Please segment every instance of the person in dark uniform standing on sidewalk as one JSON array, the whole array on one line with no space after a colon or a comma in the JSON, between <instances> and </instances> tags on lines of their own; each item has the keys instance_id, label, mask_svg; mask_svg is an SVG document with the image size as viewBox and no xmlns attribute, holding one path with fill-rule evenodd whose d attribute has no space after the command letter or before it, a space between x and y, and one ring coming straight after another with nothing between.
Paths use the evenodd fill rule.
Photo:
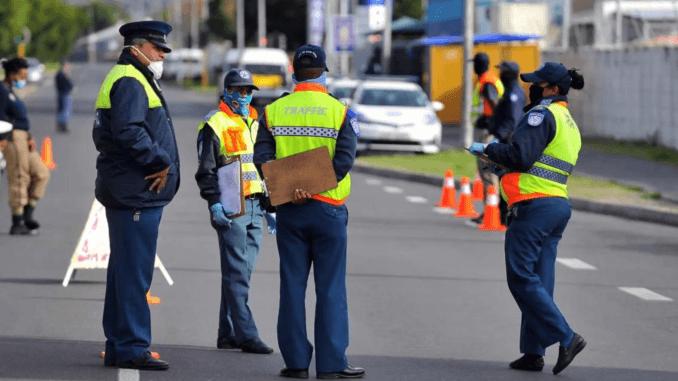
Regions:
<instances>
[{"instance_id":1,"label":"person in dark uniform standing on sidewalk","mask_svg":"<svg viewBox=\"0 0 678 381\"><path fill-rule=\"evenodd\" d=\"M530 110L517 126L509 144L499 143L490 144L474 143L469 150L475 154L485 153L492 161L509 169L509 173L503 176L501 182L501 191L511 210L505 241L505 255L508 286L522 313L520 340L520 352L525 355L510 364L513 369L539 371L543 370L545 350L550 345L560 343L558 359L552 373L557 374L567 367L587 343L582 336L573 331L553 300L557 246L571 216L571 205L567 197L566 182L576 163L581 145L580 132L568 109L568 100L566 96L571 88L578 90L584 88L584 78L574 69L568 70L562 64L547 62L532 73L520 75L523 81L532 83L533 92L540 97L539 105Z\"/></svg>"},{"instance_id":2,"label":"person in dark uniform standing on sidewalk","mask_svg":"<svg viewBox=\"0 0 678 381\"><path fill-rule=\"evenodd\" d=\"M38 201L44 197L50 178L50 173L37 151L37 145L30 133L30 124L26 106L13 90L23 88L26 84L28 62L22 58L14 58L10 60L3 61L3 67L5 71L5 79L0 84L0 120L8 122L13 125L10 142L4 154L7 163L8 189L8 199L12 214L12 225L10 229L10 235L25 235L36 234L40 226L33 216Z\"/></svg>"},{"instance_id":3,"label":"person in dark uniform standing on sidewalk","mask_svg":"<svg viewBox=\"0 0 678 381\"><path fill-rule=\"evenodd\" d=\"M273 349L261 340L248 303L251 275L258 257L263 233L263 216L267 218L270 233L275 227L275 218L265 211L265 198L261 180L253 163L254 144L258 129L257 112L251 105L253 90L257 90L249 70L233 69L225 75L223 97L218 108L208 114L198 128L198 151L199 165L195 176L202 197L208 202L211 224L216 230L219 242L222 275L219 326L216 346L221 349L240 349L246 353L273 354ZM242 163L245 199L245 214L233 219L227 217L235 213L225 207L220 201L221 191L217 174L221 158L239 155Z\"/></svg>"},{"instance_id":4,"label":"person in dark uniform standing on sidewalk","mask_svg":"<svg viewBox=\"0 0 678 381\"><path fill-rule=\"evenodd\" d=\"M504 87L504 94L496 105L494 116L489 124L488 132L501 143L508 144L515 128L524 115L523 108L526 103L526 97L524 92L518 81L518 77L520 69L517 63L510 61L503 61L497 67L500 71L500 79ZM500 197L499 207L502 224L506 225L508 214L508 205L504 199ZM500 178L504 174L500 172L494 172Z\"/></svg>"},{"instance_id":5,"label":"person in dark uniform standing on sidewalk","mask_svg":"<svg viewBox=\"0 0 678 381\"><path fill-rule=\"evenodd\" d=\"M74 86L70 77L70 64L64 59L61 60L61 68L57 74L55 80L57 92L57 132L68 132L68 122L70 119L72 111L72 100L70 94Z\"/></svg>"},{"instance_id":6,"label":"person in dark uniform standing on sidewalk","mask_svg":"<svg viewBox=\"0 0 678 381\"><path fill-rule=\"evenodd\" d=\"M105 208L109 227L110 251L103 319L103 327L106 338L105 365L145 370L164 370L170 368L167 362L153 358L149 350L151 342L151 317L146 295L149 290L153 275L159 226L164 206L172 200L178 190L180 181L179 156L173 124L158 82L162 74L162 61L171 50L165 41L172 28L169 24L158 21L142 21L125 24L119 30L124 39L125 46L117 63L108 74L102 85L96 101L96 110L93 131L93 139L98 152L95 191L96 198Z\"/></svg>"},{"instance_id":7,"label":"person in dark uniform standing on sidewalk","mask_svg":"<svg viewBox=\"0 0 678 381\"><path fill-rule=\"evenodd\" d=\"M350 366L346 357L349 335L346 277L348 212L345 203L351 192L350 170L354 163L359 126L354 114L338 100L327 93L325 52L320 46L304 45L296 51L293 62L295 88L293 93L282 97L267 106L261 119L255 150L254 163L260 171L264 163L322 147L328 148L338 184L337 188L314 195L298 188L292 196L294 201L277 207L278 228L277 241L280 259L280 300L277 330L279 345L286 367L281 370L280 376L291 378L309 378L308 369L313 353L313 347L306 336L305 295L310 268L313 264L316 294L315 341L317 379L360 378L366 373L363 369Z\"/></svg>"}]
</instances>

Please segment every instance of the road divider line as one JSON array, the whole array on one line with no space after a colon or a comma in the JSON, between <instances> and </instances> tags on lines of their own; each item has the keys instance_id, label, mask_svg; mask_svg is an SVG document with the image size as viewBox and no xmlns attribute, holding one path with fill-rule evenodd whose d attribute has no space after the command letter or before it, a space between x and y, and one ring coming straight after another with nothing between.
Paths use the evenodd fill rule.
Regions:
<instances>
[{"instance_id":1,"label":"road divider line","mask_svg":"<svg viewBox=\"0 0 678 381\"><path fill-rule=\"evenodd\" d=\"M120 368L118 372L118 381L139 381L140 379L140 375L139 370L133 369L126 369Z\"/></svg>"},{"instance_id":2,"label":"road divider line","mask_svg":"<svg viewBox=\"0 0 678 381\"><path fill-rule=\"evenodd\" d=\"M393 187L387 186L383 188L385 192L392 194L399 194L403 193L403 189L397 187Z\"/></svg>"},{"instance_id":3,"label":"road divider line","mask_svg":"<svg viewBox=\"0 0 678 381\"><path fill-rule=\"evenodd\" d=\"M595 266L589 264L576 258L556 258L557 262L563 265L572 269L581 270L598 270Z\"/></svg>"},{"instance_id":4,"label":"road divider line","mask_svg":"<svg viewBox=\"0 0 678 381\"><path fill-rule=\"evenodd\" d=\"M667 297L654 292L646 288L638 287L617 287L622 291L647 301L673 301L673 299Z\"/></svg>"},{"instance_id":5,"label":"road divider line","mask_svg":"<svg viewBox=\"0 0 678 381\"><path fill-rule=\"evenodd\" d=\"M454 213L455 211L455 209L447 208L435 207L434 206L433 211L439 214L450 215Z\"/></svg>"},{"instance_id":6,"label":"road divider line","mask_svg":"<svg viewBox=\"0 0 678 381\"><path fill-rule=\"evenodd\" d=\"M419 204L426 204L430 202L426 199L426 198L418 196L407 196L406 199L409 202Z\"/></svg>"},{"instance_id":7,"label":"road divider line","mask_svg":"<svg viewBox=\"0 0 678 381\"><path fill-rule=\"evenodd\" d=\"M366 179L366 183L369 185L379 185L381 184L381 180L377 179Z\"/></svg>"}]
</instances>

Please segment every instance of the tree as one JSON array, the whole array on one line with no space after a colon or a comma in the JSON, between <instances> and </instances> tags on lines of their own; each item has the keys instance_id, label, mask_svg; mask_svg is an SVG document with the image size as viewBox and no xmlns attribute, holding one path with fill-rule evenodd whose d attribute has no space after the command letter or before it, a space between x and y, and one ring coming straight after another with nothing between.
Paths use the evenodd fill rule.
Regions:
<instances>
[{"instance_id":1,"label":"tree","mask_svg":"<svg viewBox=\"0 0 678 381\"><path fill-rule=\"evenodd\" d=\"M422 2L421 0L395 0L394 5L393 19L396 20L404 16L408 16L416 19L421 20L423 15Z\"/></svg>"},{"instance_id":2,"label":"tree","mask_svg":"<svg viewBox=\"0 0 678 381\"><path fill-rule=\"evenodd\" d=\"M235 39L236 35L235 31L236 27L235 22L228 17L224 11L224 0L210 0L208 7L209 7L209 17L207 21L207 26L211 34L215 37L221 39Z\"/></svg>"},{"instance_id":3,"label":"tree","mask_svg":"<svg viewBox=\"0 0 678 381\"><path fill-rule=\"evenodd\" d=\"M129 20L129 17L125 11L118 6L100 1L92 1L87 7L91 10L91 14L94 31L98 31L111 26L121 20L125 21Z\"/></svg>"}]
</instances>

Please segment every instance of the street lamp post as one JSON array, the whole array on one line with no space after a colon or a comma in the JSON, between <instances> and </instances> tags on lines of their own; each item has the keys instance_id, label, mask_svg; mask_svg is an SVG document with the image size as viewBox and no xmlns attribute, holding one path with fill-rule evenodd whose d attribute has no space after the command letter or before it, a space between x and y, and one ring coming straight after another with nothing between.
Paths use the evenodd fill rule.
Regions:
<instances>
[{"instance_id":1,"label":"street lamp post","mask_svg":"<svg viewBox=\"0 0 678 381\"><path fill-rule=\"evenodd\" d=\"M469 148L473 141L473 127L470 119L472 96L472 74L473 66L470 59L473 54L474 32L473 28L474 22L474 0L465 0L464 38L463 39L464 44L463 65L463 96L462 119L462 125L464 133L464 146Z\"/></svg>"}]
</instances>

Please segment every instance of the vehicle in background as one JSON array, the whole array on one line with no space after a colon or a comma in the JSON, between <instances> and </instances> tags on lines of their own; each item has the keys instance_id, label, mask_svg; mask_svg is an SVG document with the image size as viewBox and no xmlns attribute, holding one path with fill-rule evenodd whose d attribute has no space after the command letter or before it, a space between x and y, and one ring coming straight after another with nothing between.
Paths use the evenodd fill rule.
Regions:
<instances>
[{"instance_id":1,"label":"vehicle in background","mask_svg":"<svg viewBox=\"0 0 678 381\"><path fill-rule=\"evenodd\" d=\"M247 48L242 50L232 49L227 52L222 66L223 68L217 84L219 98L222 94L223 90L223 81L226 73L231 69L236 68L248 70L252 74L253 82L259 89L254 95L253 102L256 105L264 105L269 103L280 97L283 93L292 89L292 66L288 55L284 50L275 48Z\"/></svg>"},{"instance_id":2,"label":"vehicle in background","mask_svg":"<svg viewBox=\"0 0 678 381\"><path fill-rule=\"evenodd\" d=\"M328 92L338 99L352 98L356 90L360 83L360 80L356 79L348 78L336 78L331 81L328 81Z\"/></svg>"},{"instance_id":3,"label":"vehicle in background","mask_svg":"<svg viewBox=\"0 0 678 381\"><path fill-rule=\"evenodd\" d=\"M422 153L436 153L440 151L442 140L442 125L436 113L445 107L441 102L431 102L420 86L416 83L387 79L365 79L357 88L352 98L345 101L356 114L359 123L361 135L358 139L358 151L376 150L395 151L406 151Z\"/></svg>"},{"instance_id":4,"label":"vehicle in background","mask_svg":"<svg viewBox=\"0 0 678 381\"><path fill-rule=\"evenodd\" d=\"M197 80L201 78L204 65L204 52L200 49L178 49L167 55L164 62L163 78L174 80L181 82L185 79L190 79Z\"/></svg>"},{"instance_id":5,"label":"vehicle in background","mask_svg":"<svg viewBox=\"0 0 678 381\"><path fill-rule=\"evenodd\" d=\"M31 57L26 58L28 63L27 74L27 82L32 83L36 83L41 82L44 76L45 65L40 62L37 58Z\"/></svg>"}]
</instances>

